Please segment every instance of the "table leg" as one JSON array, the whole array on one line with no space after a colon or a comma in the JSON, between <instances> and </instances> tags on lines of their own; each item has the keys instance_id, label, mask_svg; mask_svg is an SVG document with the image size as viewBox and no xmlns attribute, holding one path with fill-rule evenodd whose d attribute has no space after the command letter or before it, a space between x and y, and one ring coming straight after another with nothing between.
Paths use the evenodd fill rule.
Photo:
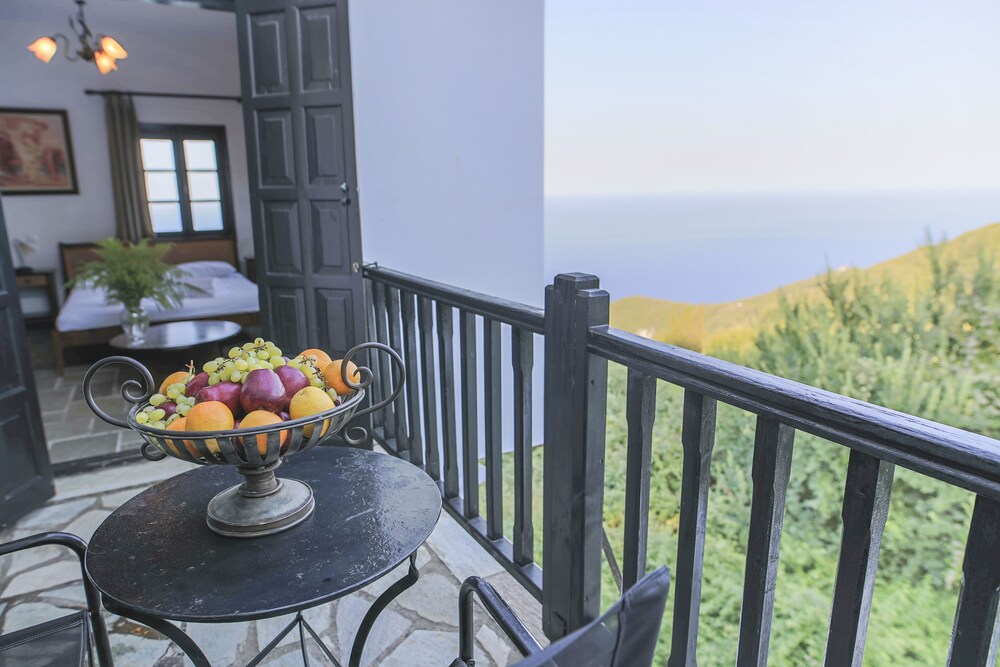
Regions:
<instances>
[{"instance_id":1,"label":"table leg","mask_svg":"<svg viewBox=\"0 0 1000 667\"><path fill-rule=\"evenodd\" d=\"M159 632L175 643L196 667L211 667L210 662L194 641L181 629L167 620L146 615L133 609L117 605L114 601L104 598L104 607L110 612L145 625Z\"/></svg>"},{"instance_id":2,"label":"table leg","mask_svg":"<svg viewBox=\"0 0 1000 667\"><path fill-rule=\"evenodd\" d=\"M362 653L369 634L379 615L390 602L403 592L414 585L419 580L419 572L416 566L416 550L410 555L408 573L401 579L392 585L377 598L363 618L353 645L349 662L349 667L360 667Z\"/></svg>"}]
</instances>

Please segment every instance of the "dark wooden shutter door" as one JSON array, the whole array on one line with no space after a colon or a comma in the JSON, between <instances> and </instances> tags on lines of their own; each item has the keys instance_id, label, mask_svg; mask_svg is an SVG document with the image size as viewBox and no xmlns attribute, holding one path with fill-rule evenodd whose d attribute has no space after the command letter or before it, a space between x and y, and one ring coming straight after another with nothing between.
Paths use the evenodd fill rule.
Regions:
<instances>
[{"instance_id":1,"label":"dark wooden shutter door","mask_svg":"<svg viewBox=\"0 0 1000 667\"><path fill-rule=\"evenodd\" d=\"M257 269L263 331L291 355L307 347L320 347L336 357L363 339L365 330L360 225L356 193L356 171L346 2L291 0L238 0L236 7Z\"/></svg>"},{"instance_id":2,"label":"dark wooden shutter door","mask_svg":"<svg viewBox=\"0 0 1000 667\"><path fill-rule=\"evenodd\" d=\"M17 292L7 233L0 204L0 462L0 526L6 526L41 504L54 493L52 477L24 325Z\"/></svg>"}]
</instances>

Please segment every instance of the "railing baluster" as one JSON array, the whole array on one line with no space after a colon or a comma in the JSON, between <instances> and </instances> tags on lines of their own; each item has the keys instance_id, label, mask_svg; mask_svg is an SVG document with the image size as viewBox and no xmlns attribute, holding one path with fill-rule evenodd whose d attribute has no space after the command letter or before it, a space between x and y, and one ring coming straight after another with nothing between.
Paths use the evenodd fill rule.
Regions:
<instances>
[{"instance_id":1,"label":"railing baluster","mask_svg":"<svg viewBox=\"0 0 1000 667\"><path fill-rule=\"evenodd\" d=\"M435 362L433 332L433 303L428 297L418 296L419 342L421 362L422 397L424 438L426 448L425 469L435 482L441 479L439 450L436 391L437 368Z\"/></svg>"},{"instance_id":2,"label":"railing baluster","mask_svg":"<svg viewBox=\"0 0 1000 667\"><path fill-rule=\"evenodd\" d=\"M794 429L771 418L760 415L757 420L752 469L753 489L737 662L737 667L763 666L767 664L781 536L786 491L789 479L794 437Z\"/></svg>"},{"instance_id":3,"label":"railing baluster","mask_svg":"<svg viewBox=\"0 0 1000 667\"><path fill-rule=\"evenodd\" d=\"M1000 624L998 605L1000 601L1000 507L1000 501L980 495L976 499L971 520L963 564L963 575L947 664L951 667L991 667L995 665Z\"/></svg>"},{"instance_id":4,"label":"railing baluster","mask_svg":"<svg viewBox=\"0 0 1000 667\"><path fill-rule=\"evenodd\" d=\"M439 350L441 400L441 422L444 459L444 494L446 499L454 498L459 495L459 474L457 462L457 445L454 365L453 322L453 308L438 302L437 307L437 327Z\"/></svg>"},{"instance_id":5,"label":"railing baluster","mask_svg":"<svg viewBox=\"0 0 1000 667\"><path fill-rule=\"evenodd\" d=\"M389 342L387 327L387 313L385 292L388 288L382 284L374 284L374 309L376 341L387 346ZM382 420L384 439L388 440L395 437L395 423L393 414L394 404L389 404L383 409ZM380 367L380 376L379 380L384 392L392 385L390 364L384 362Z\"/></svg>"},{"instance_id":6,"label":"railing baluster","mask_svg":"<svg viewBox=\"0 0 1000 667\"><path fill-rule=\"evenodd\" d=\"M532 333L512 326L512 346L514 422L514 501L513 556L514 562L519 565L531 563L534 558L532 503L532 375L534 343Z\"/></svg>"},{"instance_id":7,"label":"railing baluster","mask_svg":"<svg viewBox=\"0 0 1000 667\"><path fill-rule=\"evenodd\" d=\"M463 510L467 519L479 516L479 462L477 376L476 314L460 310L460 347L461 395L463 458Z\"/></svg>"},{"instance_id":8,"label":"railing baluster","mask_svg":"<svg viewBox=\"0 0 1000 667\"><path fill-rule=\"evenodd\" d=\"M826 652L825 665L858 667L862 665L869 616L883 531L888 513L894 465L853 449L850 454L842 512L843 531Z\"/></svg>"},{"instance_id":9,"label":"railing baluster","mask_svg":"<svg viewBox=\"0 0 1000 667\"><path fill-rule=\"evenodd\" d=\"M375 381L368 387L370 404L374 405L381 400L383 386L380 380L381 376L380 367L380 354L371 354L367 360L368 366L371 370ZM365 300L365 308L367 323L367 334L370 340L376 340L375 309L373 294L375 290L375 282L366 279ZM383 416L382 411L377 411L371 415L373 427L381 427L383 423Z\"/></svg>"},{"instance_id":10,"label":"railing baluster","mask_svg":"<svg viewBox=\"0 0 1000 667\"><path fill-rule=\"evenodd\" d=\"M486 488L486 513L487 537L494 540L503 537L502 451L502 430L501 323L490 318L484 318L484 417Z\"/></svg>"},{"instance_id":11,"label":"railing baluster","mask_svg":"<svg viewBox=\"0 0 1000 667\"><path fill-rule=\"evenodd\" d=\"M655 415L656 379L630 368L627 375L626 415L628 431L626 474L626 484L622 586L625 591L645 575L649 505L652 432Z\"/></svg>"},{"instance_id":12,"label":"railing baluster","mask_svg":"<svg viewBox=\"0 0 1000 667\"><path fill-rule=\"evenodd\" d=\"M710 463L715 440L717 404L716 400L690 390L684 390L682 433L683 460L676 574L673 579L675 591L671 654L668 663L670 667L695 667L696 655L704 558L708 500L710 481Z\"/></svg>"},{"instance_id":13,"label":"railing baluster","mask_svg":"<svg viewBox=\"0 0 1000 667\"><path fill-rule=\"evenodd\" d=\"M418 364L416 322L414 300L414 295L406 292L400 292L403 323L403 333L406 367L407 422L409 437L409 445L410 461L418 466L423 467L424 459L420 423L420 409L418 375Z\"/></svg>"},{"instance_id":14,"label":"railing baluster","mask_svg":"<svg viewBox=\"0 0 1000 667\"><path fill-rule=\"evenodd\" d=\"M406 423L406 415L405 390L393 402L393 409L394 427L396 439L396 453L405 460L409 460L409 441ZM398 352L403 351L400 317L400 294L398 289L388 288L388 311L390 346Z\"/></svg>"}]
</instances>

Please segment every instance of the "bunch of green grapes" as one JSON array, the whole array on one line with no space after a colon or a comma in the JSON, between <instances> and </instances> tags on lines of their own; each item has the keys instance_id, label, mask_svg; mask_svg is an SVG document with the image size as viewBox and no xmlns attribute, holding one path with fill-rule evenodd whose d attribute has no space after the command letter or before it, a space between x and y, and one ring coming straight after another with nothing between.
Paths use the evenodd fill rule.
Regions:
<instances>
[{"instance_id":1,"label":"bunch of green grapes","mask_svg":"<svg viewBox=\"0 0 1000 667\"><path fill-rule=\"evenodd\" d=\"M153 428L161 429L165 429L168 423L166 413L164 409L156 407L152 405L147 405L144 409L136 414L135 418L137 423L147 425Z\"/></svg>"},{"instance_id":2,"label":"bunch of green grapes","mask_svg":"<svg viewBox=\"0 0 1000 667\"><path fill-rule=\"evenodd\" d=\"M247 342L241 347L233 347L228 353L228 358L218 357L204 364L203 370L209 374L209 385L213 385L224 381L243 382L249 373L258 369L273 369L285 364L282 352L274 343L258 337L252 342Z\"/></svg>"},{"instance_id":3,"label":"bunch of green grapes","mask_svg":"<svg viewBox=\"0 0 1000 667\"><path fill-rule=\"evenodd\" d=\"M186 387L185 383L175 383L168 387L165 395L158 393L152 395L149 401L152 406L157 407L168 401L175 403L176 407L175 414L182 417L186 416L195 403L195 398L186 396L184 392ZM173 420L172 417L166 421L169 424Z\"/></svg>"},{"instance_id":4,"label":"bunch of green grapes","mask_svg":"<svg viewBox=\"0 0 1000 667\"><path fill-rule=\"evenodd\" d=\"M298 370L303 373L310 382L311 386L322 389L326 388L322 374L322 370L318 366L318 359L314 356L304 356L300 355L288 361L287 365Z\"/></svg>"}]
</instances>

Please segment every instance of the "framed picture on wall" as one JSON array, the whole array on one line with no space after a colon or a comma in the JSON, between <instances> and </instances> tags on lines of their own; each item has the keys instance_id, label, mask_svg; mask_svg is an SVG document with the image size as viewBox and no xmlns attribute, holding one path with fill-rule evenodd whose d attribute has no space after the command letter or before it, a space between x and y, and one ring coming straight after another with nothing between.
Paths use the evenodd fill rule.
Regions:
<instances>
[{"instance_id":1,"label":"framed picture on wall","mask_svg":"<svg viewBox=\"0 0 1000 667\"><path fill-rule=\"evenodd\" d=\"M78 189L68 117L65 110L0 108L0 191L3 195L34 194L78 194Z\"/></svg>"}]
</instances>

